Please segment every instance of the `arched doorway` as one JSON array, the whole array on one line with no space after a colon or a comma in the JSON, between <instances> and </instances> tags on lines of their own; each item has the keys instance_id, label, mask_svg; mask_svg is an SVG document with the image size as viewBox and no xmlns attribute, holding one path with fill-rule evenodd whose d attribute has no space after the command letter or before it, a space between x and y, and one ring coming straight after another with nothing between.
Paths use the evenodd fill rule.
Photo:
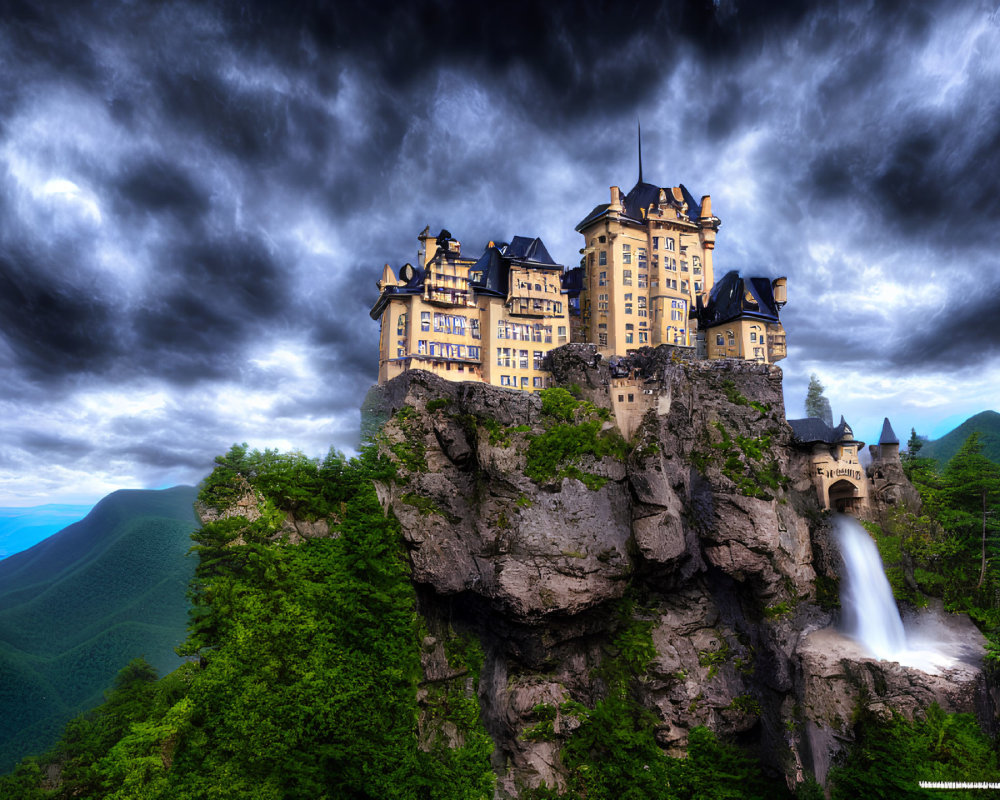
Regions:
<instances>
[{"instance_id":1,"label":"arched doorway","mask_svg":"<svg viewBox=\"0 0 1000 800\"><path fill-rule=\"evenodd\" d=\"M856 514L860 509L864 499L858 487L852 482L846 479L840 479L830 486L828 492L828 507L840 513Z\"/></svg>"}]
</instances>

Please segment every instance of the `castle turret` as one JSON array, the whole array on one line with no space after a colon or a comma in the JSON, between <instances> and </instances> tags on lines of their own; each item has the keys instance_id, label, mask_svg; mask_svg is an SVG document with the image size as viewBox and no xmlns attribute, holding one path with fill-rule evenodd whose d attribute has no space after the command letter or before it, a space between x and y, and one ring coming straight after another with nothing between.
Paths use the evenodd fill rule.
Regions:
<instances>
[{"instance_id":1,"label":"castle turret","mask_svg":"<svg viewBox=\"0 0 1000 800\"><path fill-rule=\"evenodd\" d=\"M884 421L878 444L869 447L873 460L888 461L899 461L899 441L892 428L887 416Z\"/></svg>"}]
</instances>

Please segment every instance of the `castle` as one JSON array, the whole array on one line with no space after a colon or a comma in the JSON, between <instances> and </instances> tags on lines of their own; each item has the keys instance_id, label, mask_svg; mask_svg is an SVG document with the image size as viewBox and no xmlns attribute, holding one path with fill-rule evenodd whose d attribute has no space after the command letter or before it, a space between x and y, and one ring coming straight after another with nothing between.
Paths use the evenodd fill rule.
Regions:
<instances>
[{"instance_id":1,"label":"castle","mask_svg":"<svg viewBox=\"0 0 1000 800\"><path fill-rule=\"evenodd\" d=\"M460 244L446 229L432 237L427 227L419 236L417 266L407 263L397 273L387 264L378 283L379 296L370 313L380 324L378 383L383 383L409 369L424 369L449 380L482 382L535 393L548 385L547 354L552 348L572 342L594 343L602 356L627 355L645 346L670 345L687 351L692 358L712 359L735 358L772 364L786 356L785 334L778 315L786 300L786 278L742 277L734 271L714 282L713 250L721 221L713 214L710 195L697 202L685 186L658 187L643 181L640 150L638 183L624 196L617 185L610 188L610 202L596 206L575 228L584 237L580 265L570 270L555 262L539 238L516 236L508 243L491 242L476 260L463 255Z\"/></svg>"}]
</instances>

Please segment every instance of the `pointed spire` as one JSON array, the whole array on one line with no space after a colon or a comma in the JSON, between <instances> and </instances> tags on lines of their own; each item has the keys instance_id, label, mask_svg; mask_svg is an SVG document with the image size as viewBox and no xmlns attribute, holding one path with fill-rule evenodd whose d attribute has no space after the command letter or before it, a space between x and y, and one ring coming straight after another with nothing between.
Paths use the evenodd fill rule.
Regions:
<instances>
[{"instance_id":1,"label":"pointed spire","mask_svg":"<svg viewBox=\"0 0 1000 800\"><path fill-rule=\"evenodd\" d=\"M638 176L638 183L643 183L642 168L641 145L641 122L637 119L638 139L638 165L639 169Z\"/></svg>"},{"instance_id":2,"label":"pointed spire","mask_svg":"<svg viewBox=\"0 0 1000 800\"><path fill-rule=\"evenodd\" d=\"M887 417L885 417L883 426L879 441L879 445L890 444L899 444L899 441L895 434Z\"/></svg>"}]
</instances>

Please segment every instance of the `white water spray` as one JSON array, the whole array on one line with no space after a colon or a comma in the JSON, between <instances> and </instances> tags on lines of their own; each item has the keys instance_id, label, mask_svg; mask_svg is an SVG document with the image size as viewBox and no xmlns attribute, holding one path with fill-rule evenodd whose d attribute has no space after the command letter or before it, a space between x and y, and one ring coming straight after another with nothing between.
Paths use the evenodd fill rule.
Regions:
<instances>
[{"instance_id":1,"label":"white water spray","mask_svg":"<svg viewBox=\"0 0 1000 800\"><path fill-rule=\"evenodd\" d=\"M844 633L858 641L877 659L893 661L933 673L953 665L956 659L941 652L942 642L927 640L924 636L908 637L898 610L875 543L865 529L852 517L841 515L835 520L835 536L846 568L841 588L841 603Z\"/></svg>"}]
</instances>

